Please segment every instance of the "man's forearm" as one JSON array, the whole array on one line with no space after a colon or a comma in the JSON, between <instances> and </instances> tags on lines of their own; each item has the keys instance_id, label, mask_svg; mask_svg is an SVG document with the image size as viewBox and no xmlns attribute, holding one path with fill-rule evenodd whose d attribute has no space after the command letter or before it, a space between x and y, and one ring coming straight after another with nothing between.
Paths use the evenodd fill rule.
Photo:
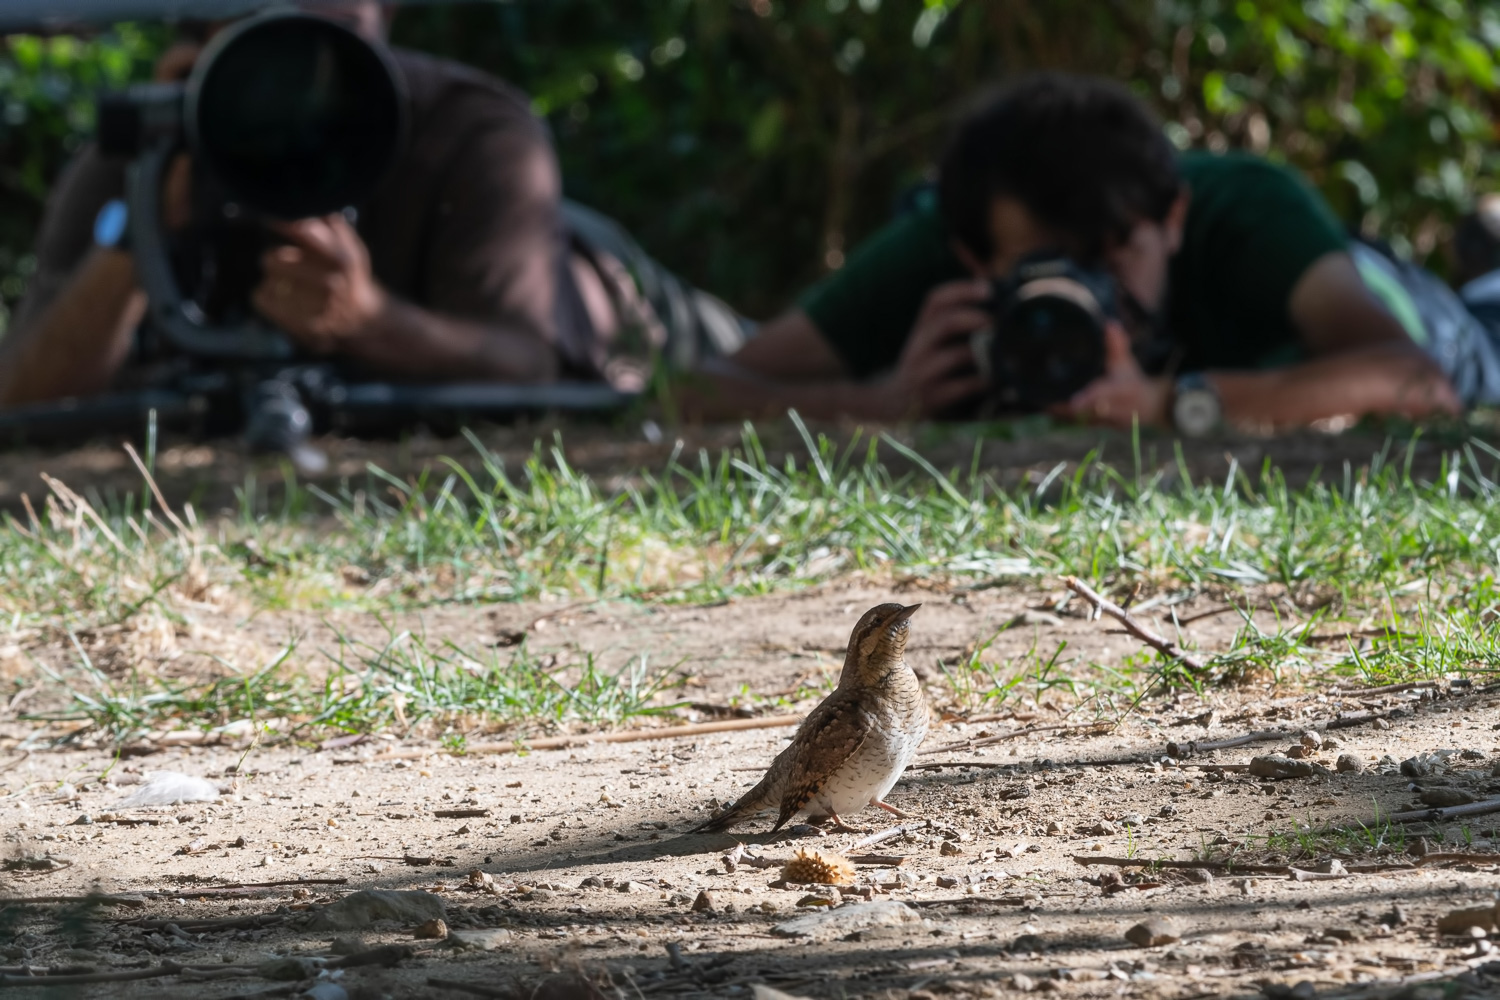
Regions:
<instances>
[{"instance_id":1,"label":"man's forearm","mask_svg":"<svg viewBox=\"0 0 1500 1000\"><path fill-rule=\"evenodd\" d=\"M1415 419L1437 414L1458 412L1461 405L1450 383L1434 362L1412 344L1387 344L1356 352L1344 352L1281 369L1252 372L1211 372L1209 377L1220 395L1226 422L1237 425L1268 427L1296 426L1338 416L1399 415Z\"/></svg>"},{"instance_id":2,"label":"man's forearm","mask_svg":"<svg viewBox=\"0 0 1500 1000\"><path fill-rule=\"evenodd\" d=\"M556 350L539 336L436 314L388 295L369 328L347 338L339 347L341 351L381 371L412 380L458 380L542 383L556 379L559 366Z\"/></svg>"},{"instance_id":3,"label":"man's forearm","mask_svg":"<svg viewBox=\"0 0 1500 1000\"><path fill-rule=\"evenodd\" d=\"M0 343L0 407L93 394L106 389L129 351L133 330L144 314L145 296L138 291L132 258L125 252L95 248L82 262L73 276L35 320L11 331Z\"/></svg>"}]
</instances>

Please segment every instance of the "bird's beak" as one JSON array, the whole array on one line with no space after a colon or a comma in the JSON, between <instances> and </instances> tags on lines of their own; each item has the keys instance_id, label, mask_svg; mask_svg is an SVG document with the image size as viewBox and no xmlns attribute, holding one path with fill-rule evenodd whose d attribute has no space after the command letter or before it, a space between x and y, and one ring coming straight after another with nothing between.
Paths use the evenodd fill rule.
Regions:
<instances>
[{"instance_id":1,"label":"bird's beak","mask_svg":"<svg viewBox=\"0 0 1500 1000\"><path fill-rule=\"evenodd\" d=\"M904 607L897 616L897 620L905 620L910 618L922 605L918 604L912 606Z\"/></svg>"}]
</instances>

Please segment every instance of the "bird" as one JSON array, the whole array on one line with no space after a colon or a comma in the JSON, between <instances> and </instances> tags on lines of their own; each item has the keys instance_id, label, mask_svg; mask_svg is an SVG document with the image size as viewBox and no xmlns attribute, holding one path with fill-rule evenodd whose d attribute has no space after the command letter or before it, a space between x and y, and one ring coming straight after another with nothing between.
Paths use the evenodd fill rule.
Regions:
<instances>
[{"instance_id":1,"label":"bird","mask_svg":"<svg viewBox=\"0 0 1500 1000\"><path fill-rule=\"evenodd\" d=\"M759 783L727 808L689 832L722 832L767 810L779 810L773 834L803 810L811 821L831 819L838 828L850 830L842 818L872 804L905 820L908 815L883 800L915 756L928 731L929 715L919 680L905 660L904 653L910 630L910 619L920 606L885 603L868 610L854 627L836 688L804 720L789 745L776 757Z\"/></svg>"}]
</instances>

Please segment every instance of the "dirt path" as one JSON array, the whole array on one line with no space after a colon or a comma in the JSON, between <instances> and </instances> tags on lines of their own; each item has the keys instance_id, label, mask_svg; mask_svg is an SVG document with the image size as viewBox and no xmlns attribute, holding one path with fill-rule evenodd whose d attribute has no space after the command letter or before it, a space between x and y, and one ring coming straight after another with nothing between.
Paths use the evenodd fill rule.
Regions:
<instances>
[{"instance_id":1,"label":"dirt path","mask_svg":"<svg viewBox=\"0 0 1500 1000\"><path fill-rule=\"evenodd\" d=\"M1224 858L1312 867L1337 856L1348 866L1412 862L1396 830L1297 839L1296 825L1344 824L1411 807L1415 797L1398 761L1453 750L1424 782L1492 796L1500 715L1494 695L1405 691L1358 697L1324 689L1297 696L1250 686L1146 702L1116 730L1039 730L987 745L929 754L896 788L892 801L929 825L862 851L906 859L860 862L852 893L778 882L779 869L721 863L736 841L773 860L804 846L847 851L857 836L766 837L764 821L729 836L685 832L749 784L791 731L773 729L519 754L449 756L435 743L386 737L333 750L288 746L175 747L113 765L110 749L23 752L29 732L11 724L0 739L0 828L7 838L6 896L71 896L91 889L143 897L84 917L63 904L34 904L0 922L0 965L113 969L167 962L222 967L256 966L275 956L326 956L335 937L419 948L395 970L349 969L340 982L358 996L452 996L429 977L529 991L558 970L612 977L624 996L747 996L756 982L808 997L986 996L1039 989L1067 996L1224 997L1309 979L1321 994L1342 995L1487 961L1487 942L1434 936L1435 918L1458 906L1492 903L1500 878L1489 860L1313 881L1213 869L1155 872L1080 864L1075 858ZM523 605L425 619L429 632L457 636L525 629L541 651L669 658L696 679L691 699L722 704L738 691L783 692L836 672L852 621L891 590L856 581L810 592L702 608ZM932 673L935 701L954 697L935 669L1021 613L1031 622L1001 634L989 654L1002 662L1069 642L1059 676L1086 676L1091 662L1121 666L1135 648L1097 623L1034 610L1053 595L998 590L926 596L909 655ZM1159 763L1167 742L1209 739L1271 728L1320 730L1337 742L1314 758L1331 769L1341 753L1357 757L1364 771L1278 781ZM489 951L412 938L412 919L346 932L299 927L306 912L360 888L427 890L442 900L453 932L493 929ZM1093 706L1063 718L1064 690L1042 682L1015 689L999 720L936 725L927 747L1093 718ZM214 998L254 994L277 984L247 976L191 983L181 977L84 987L57 996ZM152 811L120 808L147 771L201 775L222 787L222 799ZM1426 831L1448 851L1493 852L1499 813ZM1144 948L1125 939L1133 924L1170 914L1177 942ZM1195 756L1189 762L1241 763L1296 742L1290 739ZM1234 631L1234 615L1191 625L1205 648L1222 648ZM189 921L276 914L270 926L197 929ZM1383 722L1328 729L1337 712L1383 713ZM790 938L786 922L812 913L834 922ZM227 893L223 885L291 880L306 883ZM410 854L453 863L412 868L397 859ZM880 828L890 819L870 809L856 820ZM260 618L268 637L288 622ZM21 862L51 856L50 871Z\"/></svg>"}]
</instances>

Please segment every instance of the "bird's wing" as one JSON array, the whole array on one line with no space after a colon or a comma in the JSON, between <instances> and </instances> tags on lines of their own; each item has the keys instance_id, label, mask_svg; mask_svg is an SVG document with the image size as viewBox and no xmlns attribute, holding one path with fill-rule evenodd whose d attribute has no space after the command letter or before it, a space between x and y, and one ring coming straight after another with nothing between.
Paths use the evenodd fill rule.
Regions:
<instances>
[{"instance_id":1,"label":"bird's wing","mask_svg":"<svg viewBox=\"0 0 1500 1000\"><path fill-rule=\"evenodd\" d=\"M830 700L821 705L807 718L797 736L796 752L790 761L778 819L772 832L778 830L816 796L832 775L855 755L869 736L871 727L864 709L854 700Z\"/></svg>"}]
</instances>

